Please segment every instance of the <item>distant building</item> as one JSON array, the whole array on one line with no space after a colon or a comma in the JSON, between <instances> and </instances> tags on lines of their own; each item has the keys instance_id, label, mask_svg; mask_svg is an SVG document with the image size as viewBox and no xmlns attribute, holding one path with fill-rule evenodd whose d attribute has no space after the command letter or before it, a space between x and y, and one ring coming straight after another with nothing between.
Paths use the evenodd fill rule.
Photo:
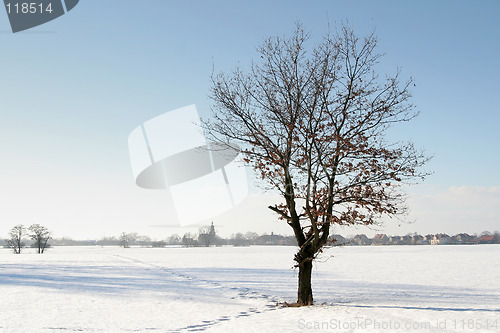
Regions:
<instances>
[{"instance_id":1,"label":"distant building","mask_svg":"<svg viewBox=\"0 0 500 333\"><path fill-rule=\"evenodd\" d=\"M417 235L413 235L412 238L412 245L421 245L423 244L422 240L423 242L424 237L418 234Z\"/></svg>"},{"instance_id":2,"label":"distant building","mask_svg":"<svg viewBox=\"0 0 500 333\"><path fill-rule=\"evenodd\" d=\"M423 238L422 236L418 235L413 236L412 235L408 235L404 236L390 236L387 244L392 245L414 245ZM420 241L418 244L421 244Z\"/></svg>"},{"instance_id":3,"label":"distant building","mask_svg":"<svg viewBox=\"0 0 500 333\"><path fill-rule=\"evenodd\" d=\"M350 242L351 245L360 246L367 245L371 245L372 242L370 238L363 234L360 234L353 237Z\"/></svg>"},{"instance_id":4,"label":"distant building","mask_svg":"<svg viewBox=\"0 0 500 333\"><path fill-rule=\"evenodd\" d=\"M336 234L334 234L329 237L329 244L336 246L343 245L347 244L348 242L342 235Z\"/></svg>"},{"instance_id":5,"label":"distant building","mask_svg":"<svg viewBox=\"0 0 500 333\"><path fill-rule=\"evenodd\" d=\"M255 245L292 245L296 246L297 244L296 240L294 236L287 236L277 235L272 232L271 235L263 235L259 237L254 241Z\"/></svg>"},{"instance_id":6,"label":"distant building","mask_svg":"<svg viewBox=\"0 0 500 333\"><path fill-rule=\"evenodd\" d=\"M407 235L401 237L401 243L399 244L404 245L410 245L414 244L413 236Z\"/></svg>"},{"instance_id":7,"label":"distant building","mask_svg":"<svg viewBox=\"0 0 500 333\"><path fill-rule=\"evenodd\" d=\"M436 234L431 240L431 245L443 245L450 244L451 242L451 237L446 234Z\"/></svg>"},{"instance_id":8,"label":"distant building","mask_svg":"<svg viewBox=\"0 0 500 333\"><path fill-rule=\"evenodd\" d=\"M198 238L198 242L199 244L207 247L215 245L220 245L218 241L218 237L217 237L215 228L213 222L212 222L209 228L204 227L200 229L200 232Z\"/></svg>"},{"instance_id":9,"label":"distant building","mask_svg":"<svg viewBox=\"0 0 500 333\"><path fill-rule=\"evenodd\" d=\"M385 234L377 234L373 237L372 241L372 245L384 245L388 243L389 241L389 239L387 235Z\"/></svg>"},{"instance_id":10,"label":"distant building","mask_svg":"<svg viewBox=\"0 0 500 333\"><path fill-rule=\"evenodd\" d=\"M493 235L484 235L479 238L479 243L482 244L493 244L497 241L495 241L495 236Z\"/></svg>"},{"instance_id":11,"label":"distant building","mask_svg":"<svg viewBox=\"0 0 500 333\"><path fill-rule=\"evenodd\" d=\"M402 241L403 237L399 236L390 236L389 239L388 244L391 245L402 245Z\"/></svg>"},{"instance_id":12,"label":"distant building","mask_svg":"<svg viewBox=\"0 0 500 333\"><path fill-rule=\"evenodd\" d=\"M432 239L434 238L434 235L430 234L429 234L425 236L424 237L425 242L426 240L426 244L430 244Z\"/></svg>"},{"instance_id":13,"label":"distant building","mask_svg":"<svg viewBox=\"0 0 500 333\"><path fill-rule=\"evenodd\" d=\"M451 244L478 244L477 237L469 235L470 234L465 233L461 233L451 237Z\"/></svg>"}]
</instances>

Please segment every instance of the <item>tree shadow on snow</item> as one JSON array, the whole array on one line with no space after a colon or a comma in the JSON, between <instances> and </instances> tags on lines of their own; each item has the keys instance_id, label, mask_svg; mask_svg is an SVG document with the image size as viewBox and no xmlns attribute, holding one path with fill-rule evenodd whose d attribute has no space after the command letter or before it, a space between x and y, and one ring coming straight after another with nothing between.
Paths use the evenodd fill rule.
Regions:
<instances>
[{"instance_id":1,"label":"tree shadow on snow","mask_svg":"<svg viewBox=\"0 0 500 333\"><path fill-rule=\"evenodd\" d=\"M95 265L78 263L78 266L41 264L2 264L0 272L0 285L46 288L67 292L84 293L94 293L115 296L129 296L138 292L169 297L177 297L187 300L191 298L198 300L205 299L209 301L216 293L219 298L230 297L232 293L245 298L264 298L270 300L293 300L296 294L296 272L288 269L219 268L215 267L191 268L179 268L173 269L154 266L139 266L134 264L114 265ZM499 312L500 291L477 288L467 288L372 282L339 280L332 274L322 274L313 278L313 287L316 304L365 308L409 309L413 310Z\"/></svg>"}]
</instances>

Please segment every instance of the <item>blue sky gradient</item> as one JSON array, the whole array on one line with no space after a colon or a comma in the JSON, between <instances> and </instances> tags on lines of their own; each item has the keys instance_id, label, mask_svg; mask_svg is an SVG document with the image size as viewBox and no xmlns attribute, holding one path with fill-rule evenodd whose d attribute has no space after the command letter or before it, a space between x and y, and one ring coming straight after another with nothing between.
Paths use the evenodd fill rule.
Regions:
<instances>
[{"instance_id":1,"label":"blue sky gradient","mask_svg":"<svg viewBox=\"0 0 500 333\"><path fill-rule=\"evenodd\" d=\"M413 190L412 226L401 227L391 224L385 229L388 233L421 232L477 232L500 229L500 186L498 149L500 116L498 103L500 68L498 61L500 57L500 2L496 1L189 1L146 0L139 2L122 0L82 0L72 11L53 21L28 31L12 34L5 11L0 11L1 68L0 141L1 166L0 183L0 234L6 234L12 225L38 223L49 225L56 235L79 238L117 235L122 231L139 231L157 238L175 232L181 234L190 230L167 228L160 229L147 226L169 224L162 214L162 193L135 187L129 163L127 137L134 128L145 121L172 109L195 103L202 114L208 114L211 71L229 71L239 64L245 68L256 56L255 47L266 37L290 33L299 20L311 34L311 44L330 28L346 20L360 36L375 31L379 39L379 51L385 53L379 68L381 74L393 74L399 66L402 70L402 77L414 77L413 102L421 113L414 121L391 131L393 137L411 141L435 157L427 168L435 173ZM289 232L266 211L254 219L263 223L241 221L238 216L246 209L258 207L258 200L220 219L221 229L228 233L251 230ZM448 203L438 205L438 196Z\"/></svg>"}]
</instances>

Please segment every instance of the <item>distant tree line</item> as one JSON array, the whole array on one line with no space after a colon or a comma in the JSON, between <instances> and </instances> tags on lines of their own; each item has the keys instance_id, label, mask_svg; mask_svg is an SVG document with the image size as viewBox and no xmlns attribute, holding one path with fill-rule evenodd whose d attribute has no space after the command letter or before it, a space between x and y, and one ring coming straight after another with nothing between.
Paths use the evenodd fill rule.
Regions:
<instances>
[{"instance_id":1,"label":"distant tree line","mask_svg":"<svg viewBox=\"0 0 500 333\"><path fill-rule=\"evenodd\" d=\"M15 253L20 253L22 249L28 246L39 248L39 253L43 253L44 249L50 246L117 246L128 248L132 246L153 247L177 246L192 247L231 246L270 245L296 245L296 239L292 236L285 236L272 233L260 235L254 232L240 233L234 234L227 238L220 237L216 232L213 222L211 225L203 226L199 228L198 233L186 233L181 236L178 234L173 234L161 240L153 240L148 236L140 235L134 232L131 233L123 232L118 236L110 236L104 237L98 240L75 240L67 237L59 238L52 238L45 227L38 225L34 225L27 228L21 225L12 228L9 234L10 238L4 240L0 240L0 245L13 249ZM32 240L32 244L27 245L28 238ZM50 245L48 243L50 238Z\"/></svg>"},{"instance_id":2,"label":"distant tree line","mask_svg":"<svg viewBox=\"0 0 500 333\"><path fill-rule=\"evenodd\" d=\"M198 233L185 233L182 237L177 234L174 234L160 241L151 241L149 237L139 236L135 233L131 234L127 234L123 233L119 238L104 238L96 242L97 245L118 245L123 247L136 246L161 247L174 245L188 247L231 246L272 245L296 246L297 242L294 236L285 236L273 233L259 235L255 232L239 233L233 234L228 238L223 238L217 235L213 224L210 226L201 227ZM347 237L337 234L330 235L328 243L331 246L355 246L378 245L444 245L449 244L453 245L470 244L500 244L500 232L497 231L493 233L486 231L478 235L470 235L466 233L462 233L452 236L443 233L420 235L417 233L410 233L403 236L389 236L385 234L376 234L374 237L370 238L363 234Z\"/></svg>"},{"instance_id":3,"label":"distant tree line","mask_svg":"<svg viewBox=\"0 0 500 333\"><path fill-rule=\"evenodd\" d=\"M119 236L104 237L98 240L75 240L66 237L54 239L47 228L38 224L34 224L27 228L22 225L18 225L12 228L9 233L9 238L0 241L0 245L12 249L14 253L19 254L23 248L29 247L36 248L39 253L44 253L45 249L51 246L120 246L126 248L133 246L159 248L169 246L198 247L225 246L234 246L238 247L256 245L271 245L296 246L297 243L294 236L285 236L273 233L260 235L254 232L236 233L227 238L220 237L217 233L213 224L199 228L198 233L186 233L181 236L177 234L173 234L161 240L153 240L149 237L133 233L122 232ZM389 236L385 234L377 234L371 238L363 234L346 237L338 234L330 235L328 245L333 246L356 246L379 245L435 245L458 244L500 244L500 232L490 232L486 231L479 234L470 235L463 233L451 236L445 233L421 235L414 233L410 233L403 236Z\"/></svg>"},{"instance_id":4,"label":"distant tree line","mask_svg":"<svg viewBox=\"0 0 500 333\"><path fill-rule=\"evenodd\" d=\"M188 247L199 247L222 246L230 245L235 246L266 245L297 245L295 237L291 236L287 236L277 235L273 233L260 235L254 232L240 233L233 234L228 238L224 238L217 235L213 222L211 225L200 227L197 233L185 233L182 237L178 234L174 234L160 241L152 241L148 236L140 236L136 233L123 233L117 238L104 238L96 242L96 245L117 245L126 248L132 246L162 247L174 245Z\"/></svg>"}]
</instances>

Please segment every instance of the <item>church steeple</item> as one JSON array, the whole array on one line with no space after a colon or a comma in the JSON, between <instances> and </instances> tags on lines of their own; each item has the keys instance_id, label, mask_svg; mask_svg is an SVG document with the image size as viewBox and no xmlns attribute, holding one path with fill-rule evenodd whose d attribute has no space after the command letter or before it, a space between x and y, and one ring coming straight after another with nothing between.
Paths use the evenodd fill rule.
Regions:
<instances>
[{"instance_id":1,"label":"church steeple","mask_svg":"<svg viewBox=\"0 0 500 333\"><path fill-rule=\"evenodd\" d=\"M215 236L216 232L215 233L215 228L213 222L211 224L209 235L211 236Z\"/></svg>"}]
</instances>

